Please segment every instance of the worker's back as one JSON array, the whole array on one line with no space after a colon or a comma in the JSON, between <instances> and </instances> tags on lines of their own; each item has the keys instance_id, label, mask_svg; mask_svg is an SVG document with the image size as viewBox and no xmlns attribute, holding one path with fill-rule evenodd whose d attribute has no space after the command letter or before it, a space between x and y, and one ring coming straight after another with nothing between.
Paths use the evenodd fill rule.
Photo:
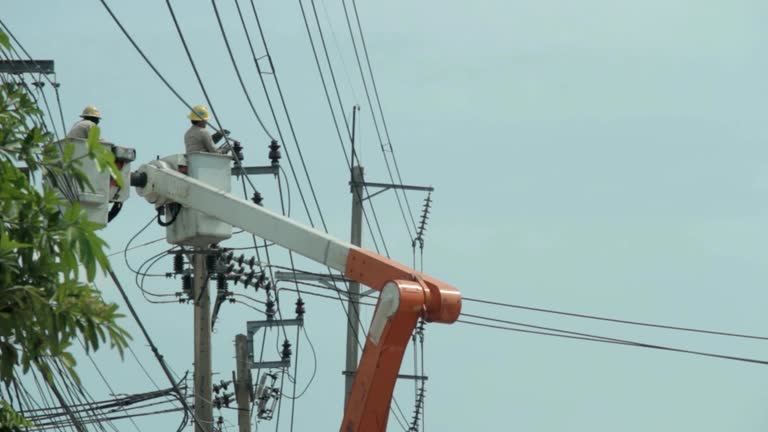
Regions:
<instances>
[{"instance_id":1,"label":"worker's back","mask_svg":"<svg viewBox=\"0 0 768 432\"><path fill-rule=\"evenodd\" d=\"M83 119L79 121L72 127L67 135L67 138L74 138L87 139L89 134L90 129L97 125L92 121L87 119Z\"/></svg>"},{"instance_id":2,"label":"worker's back","mask_svg":"<svg viewBox=\"0 0 768 432\"><path fill-rule=\"evenodd\" d=\"M204 128L194 125L192 125L186 132L184 136L184 141L186 153L200 152L219 153L215 147L210 133Z\"/></svg>"}]
</instances>

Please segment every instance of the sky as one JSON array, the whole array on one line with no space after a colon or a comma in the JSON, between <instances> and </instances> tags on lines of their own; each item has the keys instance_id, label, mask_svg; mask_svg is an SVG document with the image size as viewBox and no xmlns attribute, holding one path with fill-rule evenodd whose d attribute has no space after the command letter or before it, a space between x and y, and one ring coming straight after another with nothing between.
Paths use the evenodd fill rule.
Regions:
<instances>
[{"instance_id":1,"label":"sky","mask_svg":"<svg viewBox=\"0 0 768 432\"><path fill-rule=\"evenodd\" d=\"M764 119L768 102L768 4L762 1L654 0L639 2L544 0L546 1L425 1L356 2L391 140L404 184L435 186L423 257L424 271L458 287L466 297L633 320L764 335L768 253L768 124ZM768 428L768 382L763 365L455 324L427 326L425 338L426 425L432 431L517 430L530 432L644 430L759 431ZM137 164L182 151L187 110L148 68L97 0L6 1L1 17L35 59L54 59L68 128L87 103L103 109L102 134L117 144L137 148ZM330 234L346 240L349 235L349 175L308 40L299 2L255 1L309 175ZM334 430L342 419L345 316L337 301L307 295L306 331L315 351L315 362L304 335L300 340L297 382L299 394L317 368L316 377L295 405L294 430ZM245 144L246 165L266 165L269 138L260 128L237 81L209 1L172 2L220 122ZM149 303L141 294L119 251L153 215L152 207L133 193L120 216L104 230L115 269L161 352L179 375L192 368L192 306ZM390 182L340 1L315 0L340 92L346 117L359 103L358 148L368 181ZM464 313L722 354L768 359L766 342L633 327L464 302ZM108 4L169 82L193 105L205 102L164 2L138 0ZM275 129L233 1L219 1L222 19L254 106L274 135ZM225 304L213 338L215 382L234 370L234 336L245 331L245 322L263 317L241 304ZM410 237L392 191L372 198L390 256L409 265L413 262ZM133 358L102 350L92 356L118 394L156 389ZM308 223L285 153L291 156L315 226L322 226L283 114L278 121L286 137L283 165L289 177L291 218ZM156 383L166 383L132 319L121 321L134 336L133 348ZM79 373L95 398L109 398L109 391L82 354ZM181 419L175 414L135 420L142 430L173 430ZM281 209L275 179L254 178L268 209ZM414 406L412 382L399 382L394 397L409 419ZM170 295L180 290L180 280L147 277L146 290ZM169 246L162 241L127 253L133 267ZM260 422L256 431L290 430L290 401L284 401L281 421ZM103 278L97 282L105 298L125 308L112 283ZM162 229L153 223L133 244L163 237ZM425 195L412 192L407 198L417 219ZM256 30L249 2L241 1L254 43ZM273 249L272 263L289 266L286 252ZM319 41L310 1L304 1L315 40ZM224 245L247 246L252 239L241 234ZM295 295L285 290L283 310L290 313ZM401 368L405 374L414 371L410 349ZM265 75L271 97L277 98L273 75ZM305 260L297 260L298 269L319 269ZM169 258L152 271L171 271ZM376 247L366 229L364 247ZM119 430L134 430L132 424L117 422ZM402 429L391 418L389 431Z\"/></svg>"}]
</instances>

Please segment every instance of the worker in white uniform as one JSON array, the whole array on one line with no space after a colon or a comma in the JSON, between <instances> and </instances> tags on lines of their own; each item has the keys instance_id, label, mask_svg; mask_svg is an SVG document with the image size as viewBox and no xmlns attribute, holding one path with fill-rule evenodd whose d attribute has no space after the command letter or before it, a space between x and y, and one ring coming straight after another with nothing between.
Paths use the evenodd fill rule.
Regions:
<instances>
[{"instance_id":1,"label":"worker in white uniform","mask_svg":"<svg viewBox=\"0 0 768 432\"><path fill-rule=\"evenodd\" d=\"M88 139L90 129L99 124L101 117L101 112L95 105L87 105L80 116L81 120L76 123L71 129L67 135L68 138L73 138Z\"/></svg>"},{"instance_id":2,"label":"worker in white uniform","mask_svg":"<svg viewBox=\"0 0 768 432\"><path fill-rule=\"evenodd\" d=\"M213 145L223 138L225 134L229 135L229 131L223 129L223 133L217 132L212 135L206 130L207 122L210 116L207 108L202 105L194 106L191 113L187 117L191 120L192 126L185 132L184 139L186 153L199 152L204 152L222 154L226 154L230 149L217 148Z\"/></svg>"}]
</instances>

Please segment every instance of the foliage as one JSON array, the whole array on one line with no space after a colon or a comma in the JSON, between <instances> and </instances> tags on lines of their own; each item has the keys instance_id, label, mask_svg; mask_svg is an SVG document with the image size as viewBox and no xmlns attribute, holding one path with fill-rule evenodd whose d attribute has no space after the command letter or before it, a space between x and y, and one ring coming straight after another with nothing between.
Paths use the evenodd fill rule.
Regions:
<instances>
[{"instance_id":1,"label":"foliage","mask_svg":"<svg viewBox=\"0 0 768 432\"><path fill-rule=\"evenodd\" d=\"M45 364L55 359L65 366L67 373L77 380L74 369L75 361L70 349L75 339L80 339L87 350L95 350L107 343L121 354L129 336L116 322L122 315L117 312L117 305L105 302L93 283L99 269L106 271L110 265L104 252L105 242L96 234L100 226L89 221L77 202L69 203L51 186L90 188L87 179L79 167L86 158L95 161L99 168L118 174L113 155L98 142L98 128L94 128L88 142L88 151L84 156L74 157L74 146L70 143L61 146L53 144L53 139L42 123L42 113L24 88L5 81L0 86L0 344L0 381L7 389L20 385L18 378L36 367L48 381L52 372ZM0 432L18 430L5 424L24 426L24 421L5 401L0 401ZM0 31L0 50L9 48L6 37Z\"/></svg>"},{"instance_id":2,"label":"foliage","mask_svg":"<svg viewBox=\"0 0 768 432\"><path fill-rule=\"evenodd\" d=\"M31 426L31 423L27 421L19 414L15 413L11 406L6 401L0 400L0 432L21 432L25 426L26 427Z\"/></svg>"}]
</instances>

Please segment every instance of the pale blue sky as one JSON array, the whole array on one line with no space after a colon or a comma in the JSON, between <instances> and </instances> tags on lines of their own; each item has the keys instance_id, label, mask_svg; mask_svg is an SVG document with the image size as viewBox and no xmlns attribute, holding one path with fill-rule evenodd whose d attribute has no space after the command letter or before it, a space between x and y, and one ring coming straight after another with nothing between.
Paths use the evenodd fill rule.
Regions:
<instances>
[{"instance_id":1,"label":"pale blue sky","mask_svg":"<svg viewBox=\"0 0 768 432\"><path fill-rule=\"evenodd\" d=\"M434 210L426 238L425 271L458 286L466 296L608 316L768 335L765 315L768 245L768 128L764 119L768 97L768 4L762 1L585 1L373 2L361 0L358 4L388 124L405 183L435 185ZM503 430L531 431L762 431L768 427L768 380L764 366L456 325L428 326L426 419L430 431ZM55 59L67 122L73 122L82 106L95 103L104 111L103 133L114 142L137 148L139 162L180 151L187 111L154 77L97 1L8 0L2 17L35 57ZM349 218L348 176L311 53L297 1L256 1L312 178L332 234L347 238ZM247 163L264 164L268 141L249 111L226 54L209 1L178 0L173 3L222 123L245 142ZM334 430L341 421L344 315L336 301L307 297L307 329L318 352L318 377L298 404L295 430ZM203 101L163 1L110 2L115 12L167 78L194 104ZM316 0L348 114L353 103L362 104L361 153L370 181L388 181L359 77L339 1ZM768 359L765 343L644 330L467 304L465 312L695 349ZM192 368L191 307L148 304L132 284L132 275L117 256L114 264L162 352L178 373ZM228 377L234 366L232 340L256 314L240 305L225 305L214 340L214 370ZM267 116L266 105L232 1L219 2L236 55L260 114ZM377 210L393 257L410 264L410 242L392 194L376 197ZM104 352L95 356L119 393L154 389L134 361ZM104 234L115 252L151 217L152 207L135 196ZM126 319L142 358L158 382L165 382L134 325ZM91 393L106 398L107 390L83 358L82 376ZM146 430L170 430L178 425L178 416L136 420ZM312 372L311 356L301 340L299 388ZM274 181L257 179L269 207L279 209ZM410 416L413 392L410 383L401 383L395 395ZM177 292L180 283L159 278L147 284L156 292ZM161 243L130 254L135 265L164 247ZM294 187L293 216L306 221ZM155 239L163 232L155 225L137 241ZM119 301L113 286L101 283L106 298ZM286 255L275 253L274 262L287 265ZM419 208L422 196L412 195L410 204ZM286 410L279 430L289 430ZM262 424L259 430L275 430L274 422ZM402 368L413 370L409 352ZM229 243L247 245L247 238Z\"/></svg>"}]
</instances>

